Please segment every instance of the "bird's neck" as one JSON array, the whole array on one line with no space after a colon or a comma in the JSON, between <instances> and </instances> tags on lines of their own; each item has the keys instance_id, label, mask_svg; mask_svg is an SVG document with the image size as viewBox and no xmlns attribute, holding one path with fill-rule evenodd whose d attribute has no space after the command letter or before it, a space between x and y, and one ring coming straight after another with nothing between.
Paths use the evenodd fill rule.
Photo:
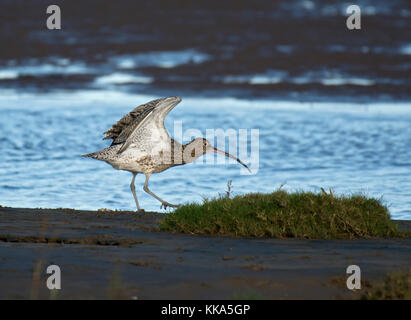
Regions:
<instances>
[{"instance_id":1,"label":"bird's neck","mask_svg":"<svg viewBox=\"0 0 411 320\"><path fill-rule=\"evenodd\" d=\"M193 144L194 140L186 144L181 144L178 142L172 139L172 152L175 156L174 157L174 161L175 165L180 165L189 163L193 162L203 154L197 150L196 149L195 145Z\"/></svg>"}]
</instances>

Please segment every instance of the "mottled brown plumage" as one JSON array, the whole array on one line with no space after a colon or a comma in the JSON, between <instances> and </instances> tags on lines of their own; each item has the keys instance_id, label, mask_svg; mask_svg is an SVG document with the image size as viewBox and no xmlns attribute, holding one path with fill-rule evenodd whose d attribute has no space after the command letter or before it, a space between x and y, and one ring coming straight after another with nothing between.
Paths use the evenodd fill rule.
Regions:
<instances>
[{"instance_id":1,"label":"mottled brown plumage","mask_svg":"<svg viewBox=\"0 0 411 320\"><path fill-rule=\"evenodd\" d=\"M111 146L102 150L84 155L83 156L107 162L116 169L132 172L133 176L130 186L138 210L141 210L136 196L134 182L137 173L144 173L146 177L143 189L148 193L161 202L163 207L178 207L165 201L151 191L148 187L149 178L151 174L161 172L171 167L181 165L192 162L207 152L214 152L219 153L234 159L244 166L248 168L241 160L223 151L216 149L205 139L201 138L197 138L187 144L183 145L170 137L164 126L164 118L182 99L178 97L170 97L166 98L154 100L139 106L124 116L107 131L106 130L104 139L113 139Z\"/></svg>"},{"instance_id":2,"label":"mottled brown plumage","mask_svg":"<svg viewBox=\"0 0 411 320\"><path fill-rule=\"evenodd\" d=\"M156 106L161 99L156 99L158 100L153 100L145 104L140 105L124 116L107 131L105 132L105 136L102 140L113 139L111 146L117 144L124 143L130 135L138 125Z\"/></svg>"}]
</instances>

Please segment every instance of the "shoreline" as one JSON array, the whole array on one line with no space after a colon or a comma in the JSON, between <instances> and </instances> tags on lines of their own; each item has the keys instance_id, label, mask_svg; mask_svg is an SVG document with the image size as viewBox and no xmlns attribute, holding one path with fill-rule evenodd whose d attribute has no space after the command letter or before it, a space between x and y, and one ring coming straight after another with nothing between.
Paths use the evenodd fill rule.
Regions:
<instances>
[{"instance_id":1,"label":"shoreline","mask_svg":"<svg viewBox=\"0 0 411 320\"><path fill-rule=\"evenodd\" d=\"M360 266L364 283L382 279L384 275L392 271L408 269L411 264L410 248L411 238L395 239L317 240L255 238L251 239L177 234L155 231L157 220L166 214L147 212L142 214L130 211L93 211L66 209L24 209L0 207L0 299L193 299L237 299L246 298L269 299L334 299L355 297L345 286L347 265L355 264ZM62 289L53 297L45 285L47 277L45 270L49 264L59 264L62 274ZM400 229L411 230L411 221L400 221Z\"/></svg>"}]
</instances>

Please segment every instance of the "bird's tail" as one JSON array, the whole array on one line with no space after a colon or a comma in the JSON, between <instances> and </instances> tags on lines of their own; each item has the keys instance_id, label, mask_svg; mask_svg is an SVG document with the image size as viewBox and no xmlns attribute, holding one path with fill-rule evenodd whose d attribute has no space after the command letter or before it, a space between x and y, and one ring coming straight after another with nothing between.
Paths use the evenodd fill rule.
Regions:
<instances>
[{"instance_id":1,"label":"bird's tail","mask_svg":"<svg viewBox=\"0 0 411 320\"><path fill-rule=\"evenodd\" d=\"M94 152L92 153L81 155L81 157L85 157L97 159L98 155L97 156L97 152Z\"/></svg>"},{"instance_id":2,"label":"bird's tail","mask_svg":"<svg viewBox=\"0 0 411 320\"><path fill-rule=\"evenodd\" d=\"M91 158L105 161L112 158L112 155L115 154L118 148L118 146L116 147L112 147L106 148L102 150L87 154L81 156L84 157Z\"/></svg>"}]
</instances>

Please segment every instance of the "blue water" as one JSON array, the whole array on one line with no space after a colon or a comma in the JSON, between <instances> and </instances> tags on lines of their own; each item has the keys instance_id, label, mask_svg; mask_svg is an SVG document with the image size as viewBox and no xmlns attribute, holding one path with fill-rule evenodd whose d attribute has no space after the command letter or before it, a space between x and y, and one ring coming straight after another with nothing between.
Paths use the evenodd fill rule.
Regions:
<instances>
[{"instance_id":1,"label":"blue water","mask_svg":"<svg viewBox=\"0 0 411 320\"><path fill-rule=\"evenodd\" d=\"M183 100L166 118L166 125L173 136L174 120L183 121L183 129L198 128L204 135L209 128L234 129L259 129L258 172L252 175L242 175L237 164L205 164L200 161L153 175L150 184L153 191L171 203L183 203L191 201L202 201L202 197L214 197L225 191L228 180L232 180L233 194L252 192L270 192L284 184L286 190L318 190L331 188L338 194L360 193L383 199L395 219L411 219L411 103L380 103L366 104L344 103L305 103L264 100L245 100L230 98L188 98ZM106 147L109 142L101 140L103 132L135 105L149 100L155 97L107 91L87 91L22 94L6 89L0 96L0 114L0 204L4 206L23 207L66 207L80 209L134 209L135 205L129 187L132 174L116 170L104 163L79 156ZM137 192L142 206L147 210L159 210L159 203L141 190L145 178L141 174L136 180Z\"/></svg>"},{"instance_id":2,"label":"blue water","mask_svg":"<svg viewBox=\"0 0 411 320\"><path fill-rule=\"evenodd\" d=\"M252 128L259 130L259 151L250 161L255 174L243 176L240 165L231 163L195 163L170 169L151 177L150 184L153 191L171 203L202 201L203 197L214 197L225 192L227 181L232 180L232 193L269 192L281 187L289 191L332 189L338 194L360 193L383 199L395 219L411 219L411 32L411 9L407 0L358 0L362 15L362 29L353 31L346 28L348 3L332 0L253 1L252 3L214 0L185 2L178 5L170 1L148 2L95 0L83 0L81 7L75 1L62 1L62 30L51 30L45 27L45 9L50 3L45 0L19 2L0 0L3 14L0 20L0 58L0 205L18 207L65 207L81 209L136 209L129 187L132 174L114 170L108 164L79 156L108 147L109 141L102 141L103 132L134 107L155 98L178 95L184 99L166 118L166 125L173 137L174 121L182 121L183 131L197 129L205 136L207 129L248 129L249 140ZM148 210L159 210L159 203L142 191L143 176L139 175L135 181L141 206ZM249 161L250 153L241 159Z\"/></svg>"}]
</instances>

